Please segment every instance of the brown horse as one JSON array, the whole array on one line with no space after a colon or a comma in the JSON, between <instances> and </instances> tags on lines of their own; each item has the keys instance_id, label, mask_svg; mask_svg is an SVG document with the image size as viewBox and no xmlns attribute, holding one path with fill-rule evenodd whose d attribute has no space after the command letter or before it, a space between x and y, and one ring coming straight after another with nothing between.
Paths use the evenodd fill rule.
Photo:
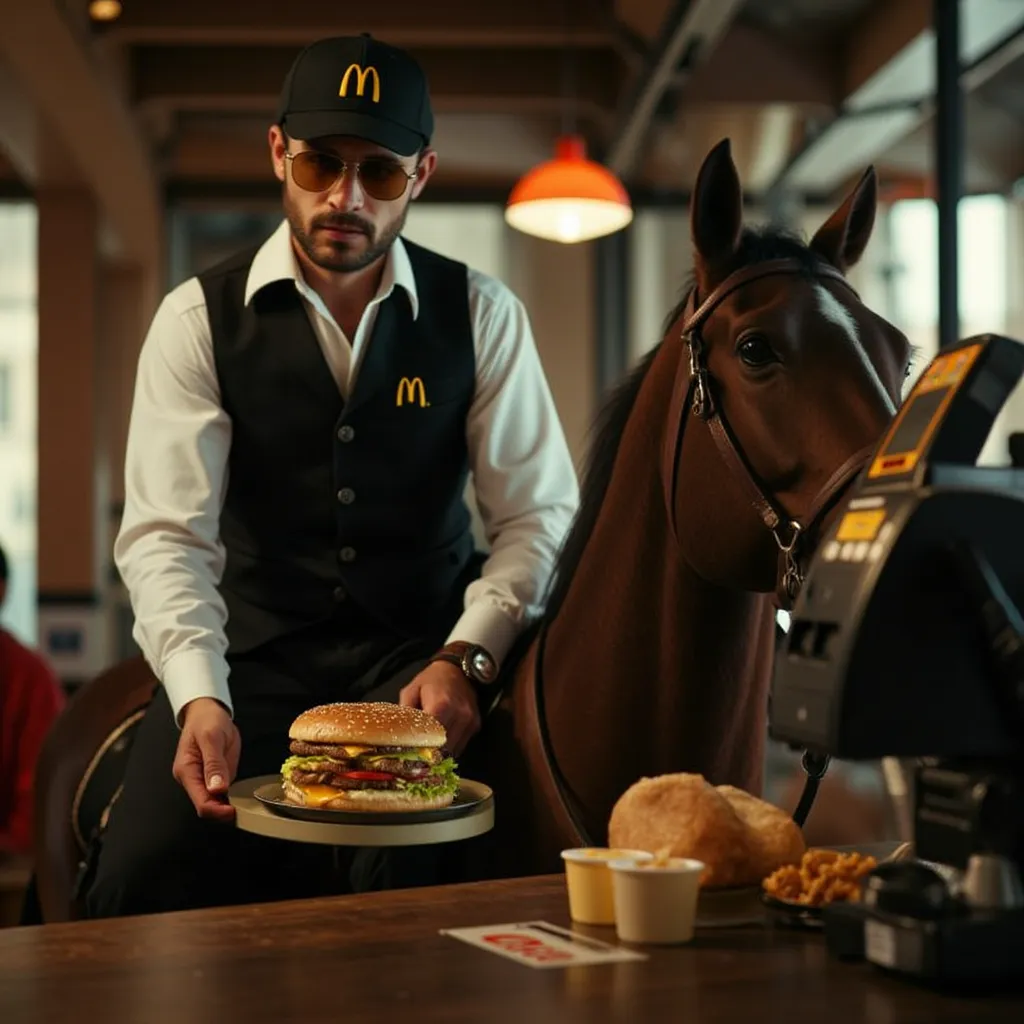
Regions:
<instances>
[{"instance_id":1,"label":"brown horse","mask_svg":"<svg viewBox=\"0 0 1024 1024\"><path fill-rule=\"evenodd\" d=\"M876 182L872 168L808 244L780 230L743 228L740 184L727 139L709 153L700 171L690 207L695 279L685 301L669 316L666 335L606 404L585 477L580 512L562 551L544 616L510 661L505 692L463 765L496 790L497 828L486 840L486 863L470 868L470 875L495 876L559 871L559 850L584 843L603 843L614 801L643 775L686 770L760 794L766 738L767 702L775 639L775 612L796 594L807 559L842 495L895 413L912 350L902 333L863 306L843 275L862 256L875 220Z\"/></svg>"}]
</instances>

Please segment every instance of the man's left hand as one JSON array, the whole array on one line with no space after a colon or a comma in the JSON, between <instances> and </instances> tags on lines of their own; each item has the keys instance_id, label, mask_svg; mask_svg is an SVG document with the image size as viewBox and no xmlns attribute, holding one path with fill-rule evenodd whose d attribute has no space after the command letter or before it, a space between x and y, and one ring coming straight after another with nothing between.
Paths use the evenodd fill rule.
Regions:
<instances>
[{"instance_id":1,"label":"man's left hand","mask_svg":"<svg viewBox=\"0 0 1024 1024\"><path fill-rule=\"evenodd\" d=\"M447 732L447 747L456 757L462 752L469 741L480 729L481 721L476 694L463 673L458 667L447 662L438 661L429 664L400 691L399 704L420 708L437 718L444 726Z\"/></svg>"}]
</instances>

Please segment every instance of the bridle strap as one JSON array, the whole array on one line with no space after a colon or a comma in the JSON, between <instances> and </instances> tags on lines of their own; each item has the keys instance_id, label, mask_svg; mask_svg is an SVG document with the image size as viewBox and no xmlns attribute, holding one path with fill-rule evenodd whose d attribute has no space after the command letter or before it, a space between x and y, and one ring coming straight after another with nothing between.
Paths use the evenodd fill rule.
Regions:
<instances>
[{"instance_id":1,"label":"bridle strap","mask_svg":"<svg viewBox=\"0 0 1024 1024\"><path fill-rule=\"evenodd\" d=\"M870 445L853 454L833 474L814 498L802 524L795 520L791 523L790 539L784 542L776 532L775 537L778 548L778 572L775 599L776 607L787 611L792 609L805 575L800 565L800 548L807 538L814 538L825 515L840 499L870 459L875 449L875 445Z\"/></svg>"},{"instance_id":2,"label":"bridle strap","mask_svg":"<svg viewBox=\"0 0 1024 1024\"><path fill-rule=\"evenodd\" d=\"M674 425L674 429L667 430L664 435L662 455L662 480L671 535L678 547L679 541L675 496L677 488L681 448L687 412L692 406L695 387L694 378L682 372L681 366L676 370L673 391L668 410L667 423ZM673 338L670 342L684 348L681 339ZM680 351L680 364L686 352Z\"/></svg>"},{"instance_id":3,"label":"bridle strap","mask_svg":"<svg viewBox=\"0 0 1024 1024\"><path fill-rule=\"evenodd\" d=\"M769 531L775 532L784 520L785 514L762 488L753 469L746 460L739 445L733 437L726 421L719 411L719 403L714 403L706 421L713 440L724 462Z\"/></svg>"},{"instance_id":4,"label":"bridle strap","mask_svg":"<svg viewBox=\"0 0 1024 1024\"><path fill-rule=\"evenodd\" d=\"M854 453L836 470L820 490L811 505L806 515L805 534L819 525L820 520L865 466L873 454L877 445L871 444Z\"/></svg>"},{"instance_id":5,"label":"bridle strap","mask_svg":"<svg viewBox=\"0 0 1024 1024\"><path fill-rule=\"evenodd\" d=\"M784 610L791 609L804 578L799 565L799 545L806 538L814 536L827 512L836 504L873 455L876 445L869 445L850 456L832 475L819 491L809 508L802 524L793 522L798 529L792 532L789 542L782 542L776 532L776 541L779 549L777 584L775 599L776 606Z\"/></svg>"},{"instance_id":6,"label":"bridle strap","mask_svg":"<svg viewBox=\"0 0 1024 1024\"><path fill-rule=\"evenodd\" d=\"M825 263L811 268L799 260L791 258L782 258L757 263L738 269L724 279L696 309L692 311L684 323L681 332L684 336L703 324L720 303L736 290L758 279L779 274L809 274L816 277L823 277L840 282L856 296L856 290L839 270Z\"/></svg>"},{"instance_id":7,"label":"bridle strap","mask_svg":"<svg viewBox=\"0 0 1024 1024\"><path fill-rule=\"evenodd\" d=\"M788 258L768 261L741 268L722 281L702 303L696 305L696 289L692 290L684 308L680 338L688 350L689 376L677 371L667 422L675 428L666 432L662 455L664 486L671 532L678 545L679 540L675 498L677 487L680 450L688 412L706 423L717 450L730 473L774 538L779 549L779 571L776 598L780 608L790 608L802 581L798 550L803 538L814 531L821 516L838 498L865 464L873 449L866 449L853 455L836 471L814 499L803 521L792 518L762 483L744 454L730 427L715 393L714 382L707 370L701 328L718 306L732 293L753 281L780 274L806 274L840 282L856 297L856 292L839 270L824 263L812 268L795 259Z\"/></svg>"}]
</instances>

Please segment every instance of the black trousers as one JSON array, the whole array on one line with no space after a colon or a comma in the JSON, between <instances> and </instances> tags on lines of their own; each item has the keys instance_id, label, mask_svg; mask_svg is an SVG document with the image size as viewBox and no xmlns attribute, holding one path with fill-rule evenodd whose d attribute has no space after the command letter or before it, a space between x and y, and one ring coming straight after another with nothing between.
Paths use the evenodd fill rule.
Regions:
<instances>
[{"instance_id":1,"label":"black trousers","mask_svg":"<svg viewBox=\"0 0 1024 1024\"><path fill-rule=\"evenodd\" d=\"M186 793L171 774L179 733L165 692L161 686L139 727L128 761L123 787L92 857L93 866L81 892L87 917L107 917L296 898L358 890L430 883L437 850L426 846L392 850L341 850L262 837L237 829L234 824L199 819ZM332 620L268 643L250 653L229 657L234 718L242 740L237 779L277 773L289 752L288 728L296 716L312 705L338 700L397 700L400 689L421 669L441 638L404 641L348 610Z\"/></svg>"}]
</instances>

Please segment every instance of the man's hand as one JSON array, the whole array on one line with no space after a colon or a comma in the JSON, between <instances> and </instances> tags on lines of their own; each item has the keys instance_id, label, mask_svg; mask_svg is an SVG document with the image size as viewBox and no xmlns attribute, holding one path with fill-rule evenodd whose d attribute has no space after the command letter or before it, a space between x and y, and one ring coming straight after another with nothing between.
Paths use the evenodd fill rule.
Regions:
<instances>
[{"instance_id":1,"label":"man's hand","mask_svg":"<svg viewBox=\"0 0 1024 1024\"><path fill-rule=\"evenodd\" d=\"M226 708L213 698L198 698L185 705L182 728L173 767L173 775L186 791L200 817L230 822L235 816L235 809L226 802L225 795L237 772L241 743L240 735Z\"/></svg>"},{"instance_id":2,"label":"man's hand","mask_svg":"<svg viewBox=\"0 0 1024 1024\"><path fill-rule=\"evenodd\" d=\"M400 691L399 704L421 708L438 719L445 727L447 734L447 747L457 757L480 728L481 720L476 696L471 685L458 667L447 662L438 661L428 665Z\"/></svg>"}]
</instances>

